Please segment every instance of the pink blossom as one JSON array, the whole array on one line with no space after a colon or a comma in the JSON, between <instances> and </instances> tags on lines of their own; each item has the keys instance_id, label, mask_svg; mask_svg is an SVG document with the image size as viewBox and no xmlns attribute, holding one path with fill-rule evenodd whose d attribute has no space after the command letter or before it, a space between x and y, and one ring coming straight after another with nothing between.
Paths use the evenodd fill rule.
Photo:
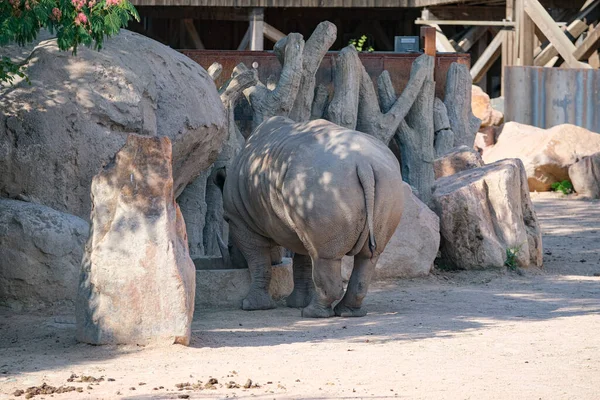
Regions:
<instances>
[{"instance_id":1,"label":"pink blossom","mask_svg":"<svg viewBox=\"0 0 600 400\"><path fill-rule=\"evenodd\" d=\"M106 0L107 7L108 6L115 6L120 4L122 0Z\"/></svg>"},{"instance_id":2,"label":"pink blossom","mask_svg":"<svg viewBox=\"0 0 600 400\"><path fill-rule=\"evenodd\" d=\"M80 13L75 17L74 23L78 26L81 24L86 24L87 22L87 18L85 14L84 13Z\"/></svg>"},{"instance_id":3,"label":"pink blossom","mask_svg":"<svg viewBox=\"0 0 600 400\"><path fill-rule=\"evenodd\" d=\"M62 13L59 9L55 7L52 11L52 16L53 14L54 19L59 20L61 19Z\"/></svg>"}]
</instances>

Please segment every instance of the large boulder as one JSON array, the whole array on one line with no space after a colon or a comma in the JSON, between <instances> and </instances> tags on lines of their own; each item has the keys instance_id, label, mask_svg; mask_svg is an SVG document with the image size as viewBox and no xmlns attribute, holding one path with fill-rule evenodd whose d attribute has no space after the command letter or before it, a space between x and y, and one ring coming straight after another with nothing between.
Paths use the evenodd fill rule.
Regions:
<instances>
[{"instance_id":1,"label":"large boulder","mask_svg":"<svg viewBox=\"0 0 600 400\"><path fill-rule=\"evenodd\" d=\"M205 70L192 60L166 46L141 35L123 30L117 37L107 40L101 52L81 46L76 56L59 51L55 39L39 42L30 52L26 71L32 83L20 82L0 89L0 197L22 198L88 219L90 211L90 184L92 179L125 143L128 134L135 133L147 136L169 137L173 144L174 191L177 196L185 186L215 161L227 134L225 110L212 80Z\"/></svg>"},{"instance_id":2,"label":"large boulder","mask_svg":"<svg viewBox=\"0 0 600 400\"><path fill-rule=\"evenodd\" d=\"M405 200L403 216L396 230L379 259L376 268L373 279L380 280L426 276L430 273L440 245L440 236L439 219L436 214L432 211L413 194L410 186L404 184L404 196ZM353 257L344 257L342 266L343 278L348 280L352 271L353 263Z\"/></svg>"},{"instance_id":3,"label":"large boulder","mask_svg":"<svg viewBox=\"0 0 600 400\"><path fill-rule=\"evenodd\" d=\"M465 170L479 167L485 165L479 153L472 148L465 146L460 146L455 148L450 152L434 160L434 166L435 178L438 179L441 177L449 176Z\"/></svg>"},{"instance_id":4,"label":"large boulder","mask_svg":"<svg viewBox=\"0 0 600 400\"><path fill-rule=\"evenodd\" d=\"M559 125L549 129L542 129L531 126L512 122L505 124L497 139L497 143L490 149L484 152L483 159L485 163L490 163L507 158L520 158L525 166L530 191L550 191L553 183L569 179L569 167L582 158L600 152L600 135L583 128L568 124Z\"/></svg>"},{"instance_id":5,"label":"large boulder","mask_svg":"<svg viewBox=\"0 0 600 400\"><path fill-rule=\"evenodd\" d=\"M570 179L576 192L583 197L593 198L597 199L600 198L600 153L596 153L590 156L585 157L570 166L568 171Z\"/></svg>"},{"instance_id":6,"label":"large boulder","mask_svg":"<svg viewBox=\"0 0 600 400\"><path fill-rule=\"evenodd\" d=\"M89 233L89 226L87 222L75 216L59 212L45 206L14 200L0 199L0 303L16 308L29 307L35 308L63 303L70 304L76 299L77 283L84 245Z\"/></svg>"},{"instance_id":7,"label":"large boulder","mask_svg":"<svg viewBox=\"0 0 600 400\"><path fill-rule=\"evenodd\" d=\"M85 249L76 308L78 340L94 344L139 344L158 342L189 344L195 296L195 267L189 255L185 224L174 196L173 189L171 144L168 138L146 137L131 135L111 163L92 180L92 229Z\"/></svg>"},{"instance_id":8,"label":"large boulder","mask_svg":"<svg viewBox=\"0 0 600 400\"><path fill-rule=\"evenodd\" d=\"M502 112L495 110L492 106L489 95L483 91L480 87L473 85L471 91L471 103L473 114L481 120L481 128L492 126L500 126L504 121L504 117Z\"/></svg>"},{"instance_id":9,"label":"large boulder","mask_svg":"<svg viewBox=\"0 0 600 400\"><path fill-rule=\"evenodd\" d=\"M481 167L463 171L453 175L436 180L434 192L434 208L440 218L441 232L441 266L456 269L480 269L504 266L508 253L516 254L515 264L521 267L542 266L542 250L541 231L530 199L525 172L522 162L517 159L508 159Z\"/></svg>"}]
</instances>

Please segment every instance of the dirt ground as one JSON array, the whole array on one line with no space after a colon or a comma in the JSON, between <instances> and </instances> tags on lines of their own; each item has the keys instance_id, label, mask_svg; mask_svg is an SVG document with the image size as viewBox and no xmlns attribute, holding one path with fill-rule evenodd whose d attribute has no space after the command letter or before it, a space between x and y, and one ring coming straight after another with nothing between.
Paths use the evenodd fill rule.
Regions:
<instances>
[{"instance_id":1,"label":"dirt ground","mask_svg":"<svg viewBox=\"0 0 600 400\"><path fill-rule=\"evenodd\" d=\"M23 315L0 309L0 399L13 398L15 390L43 384L80 386L82 391L38 396L34 399L107 399L248 398L271 399L308 398L514 399L600 399L600 276L600 223L600 203L561 198L553 195L532 195L544 232L544 271L527 271L522 275L512 272L437 272L428 278L376 284L366 300L369 314L362 319L302 320L299 310L284 308L259 312L198 310L193 327L191 347L88 346L74 341L74 320L69 310ZM104 378L101 382L66 382L72 374ZM250 388L226 388L230 380L243 387L248 379L259 386ZM176 384L202 382L202 389L179 389ZM213 389L204 387L211 377L218 380Z\"/></svg>"}]
</instances>

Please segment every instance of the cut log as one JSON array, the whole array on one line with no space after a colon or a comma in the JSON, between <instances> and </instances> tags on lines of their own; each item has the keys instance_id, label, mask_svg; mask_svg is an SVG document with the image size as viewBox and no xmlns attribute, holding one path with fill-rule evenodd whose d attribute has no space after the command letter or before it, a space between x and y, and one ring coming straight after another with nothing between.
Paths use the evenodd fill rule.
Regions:
<instances>
[{"instance_id":1,"label":"cut log","mask_svg":"<svg viewBox=\"0 0 600 400\"><path fill-rule=\"evenodd\" d=\"M223 68L221 64L217 62L214 62L207 70L207 71L209 75L213 80L213 81L219 78L222 72Z\"/></svg>"}]
</instances>

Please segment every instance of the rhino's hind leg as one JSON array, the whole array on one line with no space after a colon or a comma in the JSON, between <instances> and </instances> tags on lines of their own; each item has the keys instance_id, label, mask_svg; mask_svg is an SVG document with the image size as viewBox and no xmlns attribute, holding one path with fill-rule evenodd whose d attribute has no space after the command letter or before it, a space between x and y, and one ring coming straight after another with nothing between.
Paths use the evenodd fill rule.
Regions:
<instances>
[{"instance_id":1,"label":"rhino's hind leg","mask_svg":"<svg viewBox=\"0 0 600 400\"><path fill-rule=\"evenodd\" d=\"M295 253L293 257L293 272L294 288L291 294L287 297L286 301L287 307L304 308L310 303L314 287L312 276L312 259L308 256Z\"/></svg>"},{"instance_id":2,"label":"rhino's hind leg","mask_svg":"<svg viewBox=\"0 0 600 400\"><path fill-rule=\"evenodd\" d=\"M276 304L273 300L269 292L272 271L271 264L271 253L272 245L263 237L254 233L243 224L236 224L232 221L230 224L230 232L232 232L233 240L246 259L251 277L251 284L249 292L242 302L242 309L247 310L263 310L276 308Z\"/></svg>"},{"instance_id":3,"label":"rhino's hind leg","mask_svg":"<svg viewBox=\"0 0 600 400\"><path fill-rule=\"evenodd\" d=\"M372 259L359 255L354 257L354 266L345 295L342 299L336 306L334 311L336 316L347 317L361 317L366 315L366 310L362 308L362 303L367 293L370 282L378 257Z\"/></svg>"},{"instance_id":4,"label":"rhino's hind leg","mask_svg":"<svg viewBox=\"0 0 600 400\"><path fill-rule=\"evenodd\" d=\"M332 308L332 303L341 298L343 294L343 286L341 274L341 259L335 260L330 260L315 258L313 262L312 274L315 288L310 304L302 310L302 316L310 318L325 318L334 316L334 312Z\"/></svg>"}]
</instances>

